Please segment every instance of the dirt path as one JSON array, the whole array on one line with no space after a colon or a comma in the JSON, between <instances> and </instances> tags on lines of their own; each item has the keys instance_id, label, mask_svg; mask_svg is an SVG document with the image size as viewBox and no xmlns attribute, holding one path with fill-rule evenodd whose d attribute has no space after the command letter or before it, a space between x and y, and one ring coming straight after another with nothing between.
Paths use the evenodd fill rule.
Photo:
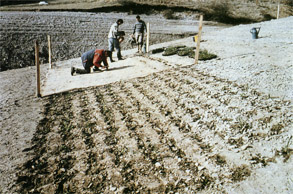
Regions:
<instances>
[{"instance_id":1,"label":"dirt path","mask_svg":"<svg viewBox=\"0 0 293 194\"><path fill-rule=\"evenodd\" d=\"M123 61L119 61L114 58L117 61L109 64L110 67L108 71L100 72L95 72L91 74L83 75L78 74L71 76L70 72L72 67L83 69L80 58L66 61L60 62L57 67L50 69L44 81L42 88L42 96L45 96L66 91L71 90L77 88L85 88L91 86L103 85L123 80L127 80L131 78L142 77L150 74L156 72L161 71L167 68L165 65L157 61L151 61L146 58L142 56L133 56L123 55L127 58ZM58 85L54 84L58 82Z\"/></svg>"},{"instance_id":2,"label":"dirt path","mask_svg":"<svg viewBox=\"0 0 293 194\"><path fill-rule=\"evenodd\" d=\"M42 99L35 98L35 87L36 83L35 78L35 67L31 67L20 70L13 70L0 73L0 78L1 82L0 89L1 92L0 97L0 153L0 193L9 193L14 181L16 181L16 168L23 164L27 159L27 152L23 151L32 146L31 141L38 123L43 116L43 110ZM45 77L46 68L42 67L43 77Z\"/></svg>"}]
</instances>

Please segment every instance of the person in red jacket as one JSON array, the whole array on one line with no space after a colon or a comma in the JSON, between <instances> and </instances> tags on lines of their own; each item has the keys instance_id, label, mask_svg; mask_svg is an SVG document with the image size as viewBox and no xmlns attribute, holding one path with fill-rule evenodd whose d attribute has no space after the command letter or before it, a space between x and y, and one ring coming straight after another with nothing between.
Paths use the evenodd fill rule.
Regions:
<instances>
[{"instance_id":1,"label":"person in red jacket","mask_svg":"<svg viewBox=\"0 0 293 194\"><path fill-rule=\"evenodd\" d=\"M93 49L91 50L86 52L82 54L81 58L84 69L81 69L73 67L71 69L71 75L74 75L75 73L80 74L85 74L90 73L90 69L94 66L94 71L102 71L100 68L108 69L109 66L107 61L107 57L110 57L108 58L112 59L112 52L107 50L101 49ZM103 67L101 64L103 61Z\"/></svg>"}]
</instances>

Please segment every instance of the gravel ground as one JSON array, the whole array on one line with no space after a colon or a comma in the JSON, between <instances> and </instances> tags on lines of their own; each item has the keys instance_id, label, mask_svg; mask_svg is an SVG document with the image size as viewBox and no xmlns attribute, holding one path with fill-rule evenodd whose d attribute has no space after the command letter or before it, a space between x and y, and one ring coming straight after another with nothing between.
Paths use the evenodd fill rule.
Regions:
<instances>
[{"instance_id":1,"label":"gravel ground","mask_svg":"<svg viewBox=\"0 0 293 194\"><path fill-rule=\"evenodd\" d=\"M117 82L103 86L80 89L39 99L34 98L34 68L6 71L0 73L1 82L6 83L1 86L1 140L1 161L1 193L11 193L21 191L25 193L53 193L60 192L93 193L97 192L114 193L126 193L132 191L159 193L240 193L290 193L293 188L292 165L293 161L292 156L292 73L292 17L250 25L242 25L211 32L204 33L202 47L218 55L219 59L203 62L192 66L192 59L176 56L164 57L159 53L140 60L147 65L158 63L170 67L165 70L145 77ZM261 26L260 40L252 40L249 31L253 25ZM189 45L193 44L190 38L171 43ZM44 65L42 72L47 73Z\"/></svg>"}]
</instances>

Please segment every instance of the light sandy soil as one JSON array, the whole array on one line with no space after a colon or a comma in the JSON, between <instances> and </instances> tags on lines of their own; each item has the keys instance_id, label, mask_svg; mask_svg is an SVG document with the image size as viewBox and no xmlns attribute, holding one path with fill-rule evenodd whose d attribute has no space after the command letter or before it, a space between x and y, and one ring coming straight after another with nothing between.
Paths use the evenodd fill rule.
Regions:
<instances>
[{"instance_id":1,"label":"light sandy soil","mask_svg":"<svg viewBox=\"0 0 293 194\"><path fill-rule=\"evenodd\" d=\"M4 194L17 189L27 192L51 193L60 192L93 193L97 192L112 193L126 193L130 191L162 193L290 193L293 189L293 160L291 156L293 148L292 141L293 55L293 17L281 19L250 25L242 25L203 34L201 48L205 48L218 55L217 59L193 65L193 59L176 55L167 57L160 53L148 56L134 56L133 51L124 51L125 60L110 64L114 70L86 75L70 76L70 67L80 65L80 59L74 59L57 63L58 67L48 71L43 66L43 72L48 72L44 85L43 95L75 88L91 87L46 97L42 100L34 98L33 76L34 68L1 72L1 100L1 151L1 182L1 189ZM195 46L191 38L152 46L151 49L175 45ZM254 26L261 26L260 39L252 40L249 31ZM14 185L16 166L19 166L18 184ZM24 165L26 158L31 159ZM16 77L20 72L24 76ZM34 133L32 145L30 142Z\"/></svg>"}]
</instances>

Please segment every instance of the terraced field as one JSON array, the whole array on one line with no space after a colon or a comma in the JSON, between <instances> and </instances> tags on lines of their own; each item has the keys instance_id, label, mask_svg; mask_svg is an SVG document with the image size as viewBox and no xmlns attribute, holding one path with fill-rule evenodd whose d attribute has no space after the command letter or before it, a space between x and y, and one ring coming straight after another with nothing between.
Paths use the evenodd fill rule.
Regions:
<instances>
[{"instance_id":1,"label":"terraced field","mask_svg":"<svg viewBox=\"0 0 293 194\"><path fill-rule=\"evenodd\" d=\"M18 189L25 193L164 193L193 193L203 191L225 193L227 186L244 180L251 176L255 171L273 163L288 160L292 152L286 148L292 137L288 135L292 126L292 103L277 98L273 99L245 85L240 85L202 72L192 65L188 67L178 67L142 78L138 78L102 86L76 90L47 97L46 102L44 119L40 122L33 140L32 157L20 170L18 176Z\"/></svg>"},{"instance_id":2,"label":"terraced field","mask_svg":"<svg viewBox=\"0 0 293 194\"><path fill-rule=\"evenodd\" d=\"M133 26L136 20L134 15L129 15L125 13L94 13L72 12L1 12L0 17L0 56L2 60L0 62L0 71L30 66L34 66L34 41L38 39L40 46L40 59L41 63L48 63L48 44L47 35L51 35L52 47L52 57L53 62L79 57L84 52L93 48L108 48L108 34L110 27L117 19L122 18L124 22L120 29L125 31L127 35L125 42L121 43L122 50L132 47L127 42L132 31ZM149 44L151 44L169 41L190 35L190 33L195 33L196 27L196 21L188 20L167 20L161 16L156 15L150 16L142 16L143 21L151 23L151 28L152 37Z\"/></svg>"}]
</instances>

